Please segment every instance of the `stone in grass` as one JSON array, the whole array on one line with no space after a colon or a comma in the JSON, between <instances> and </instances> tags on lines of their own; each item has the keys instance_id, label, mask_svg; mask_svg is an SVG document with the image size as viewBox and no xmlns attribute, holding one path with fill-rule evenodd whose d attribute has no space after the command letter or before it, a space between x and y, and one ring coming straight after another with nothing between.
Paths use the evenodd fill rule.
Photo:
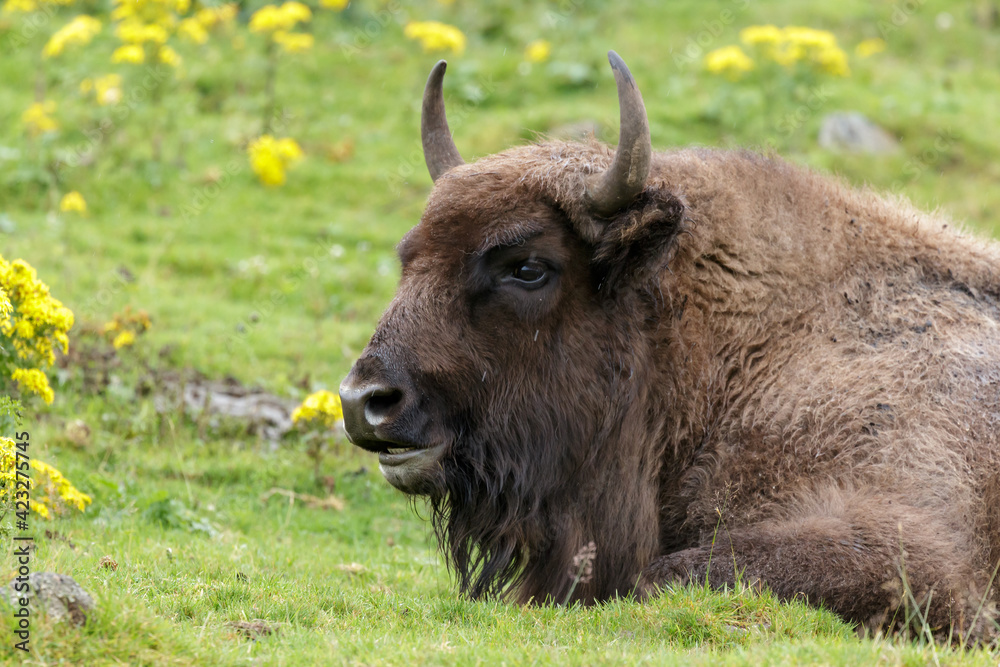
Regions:
<instances>
[{"instance_id":1,"label":"stone in grass","mask_svg":"<svg viewBox=\"0 0 1000 667\"><path fill-rule=\"evenodd\" d=\"M823 118L819 133L819 145L825 149L874 154L895 152L899 146L897 141L892 135L859 112L833 112Z\"/></svg>"},{"instance_id":2,"label":"stone in grass","mask_svg":"<svg viewBox=\"0 0 1000 667\"><path fill-rule=\"evenodd\" d=\"M251 640L255 640L278 632L280 624L274 623L270 623L260 619L255 619L251 621L236 621L227 623L227 626L231 628L244 637Z\"/></svg>"},{"instance_id":3,"label":"stone in grass","mask_svg":"<svg viewBox=\"0 0 1000 667\"><path fill-rule=\"evenodd\" d=\"M71 576L48 572L31 573L28 578L29 590L25 592L15 592L16 579L8 585L8 601L17 607L19 598L23 597L29 599L29 607L34 614L41 612L56 621L65 619L78 626L85 625L88 613L96 607L93 599Z\"/></svg>"}]
</instances>

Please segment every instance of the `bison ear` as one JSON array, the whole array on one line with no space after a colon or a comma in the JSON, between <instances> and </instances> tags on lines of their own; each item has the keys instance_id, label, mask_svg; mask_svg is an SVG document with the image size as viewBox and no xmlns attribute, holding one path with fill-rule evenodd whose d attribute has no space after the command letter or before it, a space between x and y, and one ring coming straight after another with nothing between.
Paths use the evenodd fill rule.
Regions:
<instances>
[{"instance_id":1,"label":"bison ear","mask_svg":"<svg viewBox=\"0 0 1000 667\"><path fill-rule=\"evenodd\" d=\"M593 262L596 269L600 288L614 292L631 287L640 287L650 283L666 269L676 245L678 236L684 229L686 207L682 200L664 188L650 184L633 202L630 206L609 221L596 241Z\"/></svg>"}]
</instances>

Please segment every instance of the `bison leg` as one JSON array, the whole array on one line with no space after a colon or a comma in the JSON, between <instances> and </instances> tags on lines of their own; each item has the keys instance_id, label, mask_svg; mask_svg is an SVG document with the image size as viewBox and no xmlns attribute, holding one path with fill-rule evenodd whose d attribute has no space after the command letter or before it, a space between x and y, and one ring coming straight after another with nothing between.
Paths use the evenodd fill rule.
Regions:
<instances>
[{"instance_id":1,"label":"bison leg","mask_svg":"<svg viewBox=\"0 0 1000 667\"><path fill-rule=\"evenodd\" d=\"M982 604L986 582L981 572L977 578L971 562L973 547L956 529L926 516L926 512L885 500L869 499L852 507L760 523L731 531L720 525L711 543L656 558L642 573L637 590L643 596L659 585L704 581L717 589L737 582L766 584L781 600L803 596L809 603L826 606L843 617L873 630L887 625L898 627L909 621L921 628L924 620L937 635L983 639L995 635L996 606L990 602Z\"/></svg>"}]
</instances>

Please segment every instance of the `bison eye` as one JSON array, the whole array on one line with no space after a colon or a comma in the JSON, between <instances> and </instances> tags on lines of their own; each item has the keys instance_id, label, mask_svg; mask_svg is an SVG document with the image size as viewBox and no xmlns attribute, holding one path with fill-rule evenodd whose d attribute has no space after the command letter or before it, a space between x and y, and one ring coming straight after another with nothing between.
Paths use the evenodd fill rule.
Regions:
<instances>
[{"instance_id":1,"label":"bison eye","mask_svg":"<svg viewBox=\"0 0 1000 667\"><path fill-rule=\"evenodd\" d=\"M525 289L536 289L543 286L549 280L549 267L545 264L539 261L533 260L529 260L517 264L511 273L508 280Z\"/></svg>"}]
</instances>

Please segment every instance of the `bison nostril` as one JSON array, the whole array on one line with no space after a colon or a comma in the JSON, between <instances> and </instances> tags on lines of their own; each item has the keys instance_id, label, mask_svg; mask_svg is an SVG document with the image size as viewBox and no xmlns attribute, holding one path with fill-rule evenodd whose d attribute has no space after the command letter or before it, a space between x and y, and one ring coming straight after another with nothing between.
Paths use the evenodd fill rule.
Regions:
<instances>
[{"instance_id":1,"label":"bison nostril","mask_svg":"<svg viewBox=\"0 0 1000 667\"><path fill-rule=\"evenodd\" d=\"M403 398L403 392L394 388L379 388L372 391L364 407L366 421L373 426L377 426L385 420L397 405L401 403Z\"/></svg>"}]
</instances>

